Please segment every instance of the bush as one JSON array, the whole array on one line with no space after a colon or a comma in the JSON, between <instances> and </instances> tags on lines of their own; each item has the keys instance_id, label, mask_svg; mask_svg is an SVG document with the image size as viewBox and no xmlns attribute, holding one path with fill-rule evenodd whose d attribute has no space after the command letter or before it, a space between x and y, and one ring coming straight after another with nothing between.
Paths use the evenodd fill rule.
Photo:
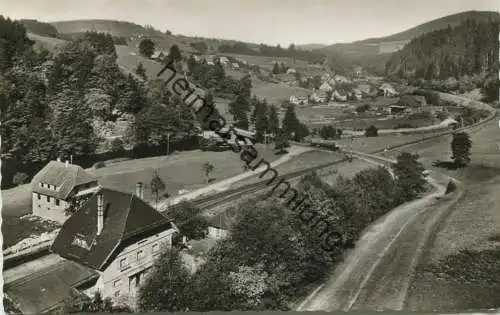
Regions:
<instances>
[{"instance_id":1,"label":"bush","mask_svg":"<svg viewBox=\"0 0 500 315\"><path fill-rule=\"evenodd\" d=\"M13 179L13 183L18 186L21 185L26 184L29 180L29 178L27 174L21 172L17 172L14 176Z\"/></svg>"},{"instance_id":2,"label":"bush","mask_svg":"<svg viewBox=\"0 0 500 315\"><path fill-rule=\"evenodd\" d=\"M372 125L367 128L366 128L365 132L365 136L368 137L377 137L378 135L378 129L373 125Z\"/></svg>"},{"instance_id":3,"label":"bush","mask_svg":"<svg viewBox=\"0 0 500 315\"><path fill-rule=\"evenodd\" d=\"M455 191L457 188L457 186L453 180L450 180L447 186L445 194L448 194Z\"/></svg>"}]
</instances>

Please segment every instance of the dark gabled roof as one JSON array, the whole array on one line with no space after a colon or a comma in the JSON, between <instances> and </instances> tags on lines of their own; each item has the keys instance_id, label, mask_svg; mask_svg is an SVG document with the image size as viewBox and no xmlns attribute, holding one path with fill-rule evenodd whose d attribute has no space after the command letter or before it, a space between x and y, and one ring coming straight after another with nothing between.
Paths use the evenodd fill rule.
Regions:
<instances>
[{"instance_id":1,"label":"dark gabled roof","mask_svg":"<svg viewBox=\"0 0 500 315\"><path fill-rule=\"evenodd\" d=\"M84 169L77 165L71 164L65 165L65 163L57 161L50 161L46 166L35 175L31 182L33 192L35 192L55 197L59 199L66 199L69 195L75 186L89 183L97 181L94 177L87 173ZM59 190L52 190L45 187L41 188L40 183L55 185Z\"/></svg>"},{"instance_id":2,"label":"dark gabled roof","mask_svg":"<svg viewBox=\"0 0 500 315\"><path fill-rule=\"evenodd\" d=\"M61 256L98 270L104 270L120 246L129 241L168 229L173 228L171 220L158 212L143 200L133 194L102 188L104 203L104 223L102 233L97 237L97 192L92 196L81 209L76 212L65 222L53 243L51 250ZM88 245L88 249L73 244L76 237Z\"/></svg>"}]
</instances>

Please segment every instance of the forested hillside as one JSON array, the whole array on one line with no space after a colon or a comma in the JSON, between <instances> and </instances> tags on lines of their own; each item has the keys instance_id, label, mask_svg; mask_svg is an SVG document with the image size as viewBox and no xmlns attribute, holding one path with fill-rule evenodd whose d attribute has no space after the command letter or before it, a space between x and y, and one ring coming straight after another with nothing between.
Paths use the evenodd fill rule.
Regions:
<instances>
[{"instance_id":1,"label":"forested hillside","mask_svg":"<svg viewBox=\"0 0 500 315\"><path fill-rule=\"evenodd\" d=\"M116 62L116 52L111 35L91 32L67 43L54 56L46 50L35 51L32 41L28 39L24 24L0 16L0 102L2 113L1 135L3 140L1 150L2 159L3 185L8 185L12 174L4 172L7 168L26 172L30 175L37 170L32 164L41 165L59 156L64 159L86 157L96 154L97 149L121 151L125 143L134 146L160 146L166 137L166 132L172 133L173 140L193 131L194 117L183 114L187 108L161 91L163 86L155 84L148 86L122 73ZM130 127L117 140L105 139L105 128L115 126L120 120Z\"/></svg>"}]
</instances>

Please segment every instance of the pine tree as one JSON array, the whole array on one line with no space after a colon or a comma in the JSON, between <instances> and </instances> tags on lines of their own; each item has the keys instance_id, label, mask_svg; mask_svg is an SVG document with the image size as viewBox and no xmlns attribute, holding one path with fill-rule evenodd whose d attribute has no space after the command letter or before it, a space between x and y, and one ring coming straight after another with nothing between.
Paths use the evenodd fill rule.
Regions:
<instances>
[{"instance_id":1,"label":"pine tree","mask_svg":"<svg viewBox=\"0 0 500 315\"><path fill-rule=\"evenodd\" d=\"M288 138L290 138L297 133L300 123L298 119L294 110L294 106L291 104L289 104L286 109L285 114L283 120L283 125L282 127L283 131Z\"/></svg>"},{"instance_id":2,"label":"pine tree","mask_svg":"<svg viewBox=\"0 0 500 315\"><path fill-rule=\"evenodd\" d=\"M143 65L142 62L139 62L135 70L135 73L145 80L146 81L147 81L147 77L146 70Z\"/></svg>"},{"instance_id":3,"label":"pine tree","mask_svg":"<svg viewBox=\"0 0 500 315\"><path fill-rule=\"evenodd\" d=\"M269 110L269 116L268 120L269 132L274 135L278 135L280 127L280 122L278 116L277 110L275 105L271 105L270 109Z\"/></svg>"}]
</instances>

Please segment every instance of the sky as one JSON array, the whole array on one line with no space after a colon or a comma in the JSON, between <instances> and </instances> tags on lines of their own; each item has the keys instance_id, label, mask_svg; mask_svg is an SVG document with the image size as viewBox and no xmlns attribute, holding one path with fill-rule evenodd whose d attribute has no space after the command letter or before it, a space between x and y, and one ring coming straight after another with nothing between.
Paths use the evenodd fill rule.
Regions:
<instances>
[{"instance_id":1,"label":"sky","mask_svg":"<svg viewBox=\"0 0 500 315\"><path fill-rule=\"evenodd\" d=\"M498 11L500 7L500 0L0 0L0 13L13 19L28 18L44 21L53 21L83 19L108 19L129 21L142 25L149 24L162 31L169 30L176 34L233 39L249 42L288 46L289 43L302 44L318 43L327 44L356 41L372 37L379 37L397 33L431 20L448 15L470 10L487 11Z\"/></svg>"}]
</instances>

